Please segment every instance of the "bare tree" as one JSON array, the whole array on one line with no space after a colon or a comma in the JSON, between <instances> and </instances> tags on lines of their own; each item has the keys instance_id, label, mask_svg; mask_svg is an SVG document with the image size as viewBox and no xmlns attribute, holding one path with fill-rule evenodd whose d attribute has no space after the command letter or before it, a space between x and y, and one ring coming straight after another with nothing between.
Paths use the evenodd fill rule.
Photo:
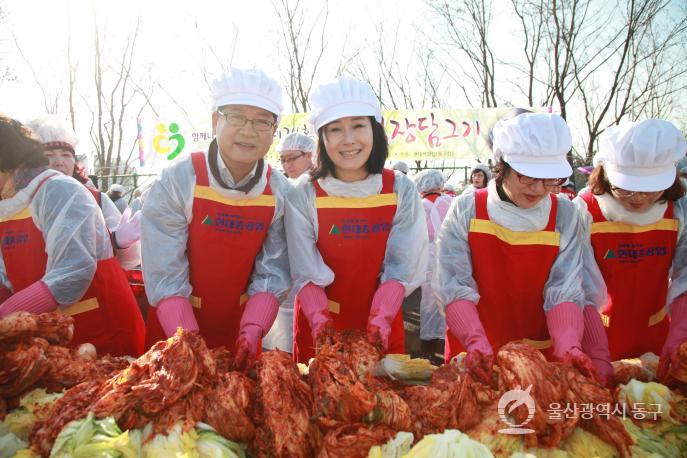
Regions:
<instances>
[{"instance_id":1,"label":"bare tree","mask_svg":"<svg viewBox=\"0 0 687 458\"><path fill-rule=\"evenodd\" d=\"M68 84L68 103L70 118L72 129L76 130L76 116L75 101L76 89L75 91L78 63L73 62L72 52L71 31L71 25L68 26L67 51L67 62L69 79Z\"/></svg>"},{"instance_id":2,"label":"bare tree","mask_svg":"<svg viewBox=\"0 0 687 458\"><path fill-rule=\"evenodd\" d=\"M437 65L435 52L422 46L419 40L409 40L407 35L400 36L408 31L402 29L400 21L393 26L393 32L389 31L388 23L380 21L376 26L376 40L370 40L374 45L364 50L358 50L352 66L354 75L372 86L384 109L417 109L441 106L444 100L446 86L442 84L445 74L445 68ZM408 42L415 42L415 48L405 49ZM421 34L417 29L412 33ZM369 63L375 61L375 66ZM435 72L438 67L439 75Z\"/></svg>"},{"instance_id":3,"label":"bare tree","mask_svg":"<svg viewBox=\"0 0 687 458\"><path fill-rule=\"evenodd\" d=\"M440 20L442 28L441 39L434 41L435 47L447 62L446 69L452 85L462 91L467 101L472 104L470 94L476 92L480 93L479 105L489 107L508 99L508 94L496 89L496 67L504 74L512 73L513 68L524 77L499 82L499 88L510 86L515 88L530 106L553 105L569 123L581 122L583 127L577 154L580 160L588 163L592 158L597 140L606 127L626 119L653 116L669 117L679 106L687 85L687 5L669 0L618 0L613 4L583 0L509 0L516 17L522 53L502 63L495 58L489 38L490 14L491 5L485 0L466 0L460 3L447 0L427 0L428 9Z\"/></svg>"},{"instance_id":4,"label":"bare tree","mask_svg":"<svg viewBox=\"0 0 687 458\"><path fill-rule=\"evenodd\" d=\"M4 54L3 50L2 50L9 41L8 37L3 33L1 31L5 28L1 26L7 22L7 15L6 10L3 5L3 3L0 3L0 86L4 81L10 81L15 79L15 77L9 66L4 63L3 54Z\"/></svg>"},{"instance_id":5,"label":"bare tree","mask_svg":"<svg viewBox=\"0 0 687 458\"><path fill-rule=\"evenodd\" d=\"M27 57L18 39L14 33L12 33L13 41L19 55L26 65L30 72L35 85L40 89L45 112L50 114L54 114L58 112L60 107L60 102L62 98L61 85L60 83L55 84L55 81L41 77L40 72L34 65L32 61Z\"/></svg>"},{"instance_id":6,"label":"bare tree","mask_svg":"<svg viewBox=\"0 0 687 458\"><path fill-rule=\"evenodd\" d=\"M308 110L308 97L327 46L326 35L328 16L328 2L323 2L322 7L315 17L311 20L305 21L311 16L305 13L301 0L274 0L273 6L281 27L281 39L278 47L285 57L281 70L285 78L285 88L291 102L291 109L295 112L304 112Z\"/></svg>"},{"instance_id":7,"label":"bare tree","mask_svg":"<svg viewBox=\"0 0 687 458\"><path fill-rule=\"evenodd\" d=\"M513 67L519 71L527 78L525 87L519 82L515 86L526 98L528 106L532 107L542 105L551 97L551 85L546 83L550 80L543 80L538 75L542 56L546 51L546 33L545 25L547 21L547 13L544 0L511 0L514 11L519 21L523 38L522 46L525 63L513 62ZM543 85L547 89L544 98L535 100L535 86Z\"/></svg>"},{"instance_id":8,"label":"bare tree","mask_svg":"<svg viewBox=\"0 0 687 458\"><path fill-rule=\"evenodd\" d=\"M151 99L154 85L148 81L147 87L133 73L135 54L141 21L137 21L122 48L117 51L105 49L107 29L99 26L97 14L93 13L94 36L93 82L95 93L91 104L87 104L92 114L91 130L91 140L95 150L97 174L104 177L102 186L107 186L110 180L117 181L116 175L124 175L130 173L132 169L131 161L136 140L126 134L125 127L130 120L140 115L145 107L152 107ZM114 62L108 61L104 56L119 55Z\"/></svg>"},{"instance_id":9,"label":"bare tree","mask_svg":"<svg viewBox=\"0 0 687 458\"><path fill-rule=\"evenodd\" d=\"M675 94L685 89L687 64L678 52L687 38L687 15L675 16L669 13L670 0L631 0L627 3L621 2L606 16L598 14L587 15L587 7L580 11L578 1L554 3L553 20L568 13L567 34L561 32L564 54L570 58L563 67L559 67L561 78L572 78L574 86L567 91L569 98L573 96L583 104L586 133L584 152L580 157L587 163L591 161L599 135L609 126L627 118L634 119L648 114L666 116L670 113L670 102ZM606 34L594 33L603 25ZM557 96L565 90L556 91ZM562 114L568 112L561 107ZM618 20L618 12L623 13Z\"/></svg>"},{"instance_id":10,"label":"bare tree","mask_svg":"<svg viewBox=\"0 0 687 458\"><path fill-rule=\"evenodd\" d=\"M443 50L445 58L453 64L447 73L456 85L460 88L468 103L472 104L470 94L476 89L480 94L479 105L483 107L494 107L498 106L496 95L495 78L496 63L494 54L489 41L489 36L491 21L491 2L487 0L466 0L459 2L448 0L428 0L427 4L439 22L441 38L435 42L439 48ZM471 86L466 85L465 80L470 82Z\"/></svg>"}]
</instances>

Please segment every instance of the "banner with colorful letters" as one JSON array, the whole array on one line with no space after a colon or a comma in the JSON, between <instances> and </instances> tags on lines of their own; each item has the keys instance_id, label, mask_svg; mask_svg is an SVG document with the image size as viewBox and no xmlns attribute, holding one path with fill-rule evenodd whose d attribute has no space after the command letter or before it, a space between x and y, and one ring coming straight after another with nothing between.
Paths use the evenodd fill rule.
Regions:
<instances>
[{"instance_id":1,"label":"banner with colorful letters","mask_svg":"<svg viewBox=\"0 0 687 458\"><path fill-rule=\"evenodd\" d=\"M391 110L383 111L383 122L389 142L389 159L410 161L432 159L454 159L486 161L492 154L487 142L490 129L511 108L485 108L481 109L447 109ZM213 137L211 122L209 115L206 121L194 123L173 119L138 119L139 171L156 172L196 151L205 150ZM279 158L275 148L284 136L294 132L315 136L309 123L307 113L283 115L274 137L274 141L266 158L269 162L276 163ZM532 111L551 111L547 108L539 108Z\"/></svg>"}]
</instances>

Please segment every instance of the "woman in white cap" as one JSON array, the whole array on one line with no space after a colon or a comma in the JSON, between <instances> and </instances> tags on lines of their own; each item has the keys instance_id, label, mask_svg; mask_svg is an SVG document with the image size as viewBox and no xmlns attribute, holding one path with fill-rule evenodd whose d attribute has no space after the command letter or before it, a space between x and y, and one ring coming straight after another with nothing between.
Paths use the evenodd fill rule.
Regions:
<instances>
[{"instance_id":1,"label":"woman in white cap","mask_svg":"<svg viewBox=\"0 0 687 458\"><path fill-rule=\"evenodd\" d=\"M565 157L571 146L571 133L565 121L557 114L524 113L497 122L492 131L496 174L487 187L455 200L438 235L436 272L432 285L444 308L448 330L445 357L447 361L462 351L467 351L465 366L474 376L484 381L491 381L494 352L509 341L522 341L542 350L547 357L570 362L590 376L593 371L592 361L581 350L584 296L582 285L581 243L578 239L579 219L573 204L550 193L549 189L562 184L572 171Z\"/></svg>"},{"instance_id":2,"label":"woman in white cap","mask_svg":"<svg viewBox=\"0 0 687 458\"><path fill-rule=\"evenodd\" d=\"M435 262L436 252L435 242L436 236L451 205L453 198L442 193L445 183L445 177L441 171L434 169L429 169L422 171L414 176L414 181L422 199L428 231L429 245L426 280L422 283L422 293L420 307L420 337L422 353L433 359L434 355L443 353L446 328L443 307L437 300L431 287L431 282Z\"/></svg>"},{"instance_id":3,"label":"woman in white cap","mask_svg":"<svg viewBox=\"0 0 687 458\"><path fill-rule=\"evenodd\" d=\"M687 337L687 228L687 203L683 197L685 193L677 174L676 163L686 155L687 143L679 130L667 120L651 119L609 127L599 139L599 151L594 158L595 168L589 179L590 191L575 199L582 221L582 229L586 240L585 261L585 290L588 298L585 310L585 337L583 344L593 359L599 371L613 376L609 360L638 357L647 351L662 355L657 376L667 382L670 366L676 362L676 349Z\"/></svg>"},{"instance_id":4,"label":"woman in white cap","mask_svg":"<svg viewBox=\"0 0 687 458\"><path fill-rule=\"evenodd\" d=\"M284 137L278 145L276 149L280 157L280 161L285 173L290 180L295 180L313 168L313 157L316 151L316 144L314 139L305 135L295 132L293 132Z\"/></svg>"},{"instance_id":5,"label":"woman in white cap","mask_svg":"<svg viewBox=\"0 0 687 458\"><path fill-rule=\"evenodd\" d=\"M126 192L126 188L122 185L117 183L112 183L107 192L108 197L110 198L122 215L128 206L124 196Z\"/></svg>"},{"instance_id":6,"label":"woman in white cap","mask_svg":"<svg viewBox=\"0 0 687 458\"><path fill-rule=\"evenodd\" d=\"M0 185L2 196L0 203L0 241L2 262L0 262L0 318L17 311L26 311L38 314L56 310L74 317L74 334L71 344L76 345L87 342L94 344L99 354L139 356L142 352L144 341L144 323L134 297L121 268L114 257L109 235L101 213L90 193L75 180L49 168L41 142L32 137L29 130L16 121L0 116Z\"/></svg>"},{"instance_id":7,"label":"woman in white cap","mask_svg":"<svg viewBox=\"0 0 687 458\"><path fill-rule=\"evenodd\" d=\"M368 339L391 353L403 353L405 345L401 306L403 299L424 281L427 246L427 235L422 204L412 181L401 173L383 169L388 153L388 145L381 121L381 108L376 96L367 84L347 77L341 77L332 82L318 87L310 95L311 121L318 134L318 153L317 164L310 181L299 182L289 195L286 218L290 260L296 298L294 313L294 358L301 363L314 356L316 342L326 339L336 329L354 329L367 331Z\"/></svg>"},{"instance_id":8,"label":"woman in white cap","mask_svg":"<svg viewBox=\"0 0 687 458\"><path fill-rule=\"evenodd\" d=\"M215 79L212 86L213 104L212 123L215 136L207 152L196 153L164 170L148 192L142 211L142 257L146 290L151 306L147 318L147 345L174 334L178 327L201 333L209 347L225 346L236 353L235 363L238 368L247 369L253 364L262 338L273 324L281 301L291 285L283 218L285 192L290 186L283 175L274 171L263 159L271 146L282 110L282 90L279 84L260 70L232 69Z\"/></svg>"},{"instance_id":9,"label":"woman in white cap","mask_svg":"<svg viewBox=\"0 0 687 458\"><path fill-rule=\"evenodd\" d=\"M461 195L466 195L474 193L478 189L486 188L491 177L491 172L488 166L485 164L477 163L473 168L470 174L470 184L466 188Z\"/></svg>"},{"instance_id":10,"label":"woman in white cap","mask_svg":"<svg viewBox=\"0 0 687 458\"><path fill-rule=\"evenodd\" d=\"M98 190L87 176L84 168L76 159L75 149L78 142L76 134L70 126L63 120L53 115L48 115L32 119L26 124L44 145L45 155L49 161L49 167L74 178L85 186L93 196L102 212L108 229L112 235L113 246L117 259L126 271L140 265L140 247L138 242L140 238L140 214L133 214L129 211L122 214L109 197L104 193Z\"/></svg>"}]
</instances>

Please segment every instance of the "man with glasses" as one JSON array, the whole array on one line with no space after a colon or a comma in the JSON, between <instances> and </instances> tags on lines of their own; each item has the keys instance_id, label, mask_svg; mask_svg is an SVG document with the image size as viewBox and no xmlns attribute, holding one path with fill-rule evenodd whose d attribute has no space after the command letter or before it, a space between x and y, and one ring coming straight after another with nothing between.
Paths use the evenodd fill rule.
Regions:
<instances>
[{"instance_id":1,"label":"man with glasses","mask_svg":"<svg viewBox=\"0 0 687 458\"><path fill-rule=\"evenodd\" d=\"M179 327L201 333L209 347L225 346L236 354L235 364L238 369L247 369L253 364L262 338L272 326L281 300L291 285L283 220L284 196L289 185L281 174L275 173L263 159L271 146L282 109L282 90L278 83L259 70L232 69L213 81L214 111L212 115L214 139L206 152L196 153L163 171L147 196L142 215L142 249L143 269L149 301L154 307L149 310L147 320L147 346L168 337Z\"/></svg>"},{"instance_id":2,"label":"man with glasses","mask_svg":"<svg viewBox=\"0 0 687 458\"><path fill-rule=\"evenodd\" d=\"M305 135L294 132L284 137L276 149L280 156L280 161L285 173L289 179L294 180L298 178L313 167L313 160L316 150L316 144L314 139Z\"/></svg>"}]
</instances>

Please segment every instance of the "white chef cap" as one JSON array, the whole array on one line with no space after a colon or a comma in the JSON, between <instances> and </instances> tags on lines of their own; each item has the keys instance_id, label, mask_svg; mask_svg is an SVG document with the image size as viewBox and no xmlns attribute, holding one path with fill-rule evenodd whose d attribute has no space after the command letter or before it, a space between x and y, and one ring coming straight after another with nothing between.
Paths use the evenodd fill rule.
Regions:
<instances>
[{"instance_id":1,"label":"white chef cap","mask_svg":"<svg viewBox=\"0 0 687 458\"><path fill-rule=\"evenodd\" d=\"M283 107L283 92L279 83L258 69L238 69L233 67L228 71L219 75L212 83L212 91L213 103L215 108L227 105L248 105L264 109L276 115L279 121Z\"/></svg>"},{"instance_id":2,"label":"white chef cap","mask_svg":"<svg viewBox=\"0 0 687 458\"><path fill-rule=\"evenodd\" d=\"M324 125L341 118L351 116L374 116L377 121L381 123L381 107L379 101L371 88L368 84L346 76L341 76L333 81L317 86L311 93L309 99L310 109L310 121L316 131Z\"/></svg>"},{"instance_id":3,"label":"white chef cap","mask_svg":"<svg viewBox=\"0 0 687 458\"><path fill-rule=\"evenodd\" d=\"M602 164L610 182L615 186L630 191L656 192L669 188L676 179L676 165L685 155L687 144L681 132L670 122L659 119L650 119L642 121L608 127L599 138L599 151L594 158L594 165Z\"/></svg>"},{"instance_id":4,"label":"white chef cap","mask_svg":"<svg viewBox=\"0 0 687 458\"><path fill-rule=\"evenodd\" d=\"M563 118L557 114L541 113L523 113L513 118L497 122L492 131L494 156L496 160L502 159L518 172L524 175L535 178L560 178L570 176L573 170L565 157L572 147L572 141L570 129Z\"/></svg>"}]
</instances>

